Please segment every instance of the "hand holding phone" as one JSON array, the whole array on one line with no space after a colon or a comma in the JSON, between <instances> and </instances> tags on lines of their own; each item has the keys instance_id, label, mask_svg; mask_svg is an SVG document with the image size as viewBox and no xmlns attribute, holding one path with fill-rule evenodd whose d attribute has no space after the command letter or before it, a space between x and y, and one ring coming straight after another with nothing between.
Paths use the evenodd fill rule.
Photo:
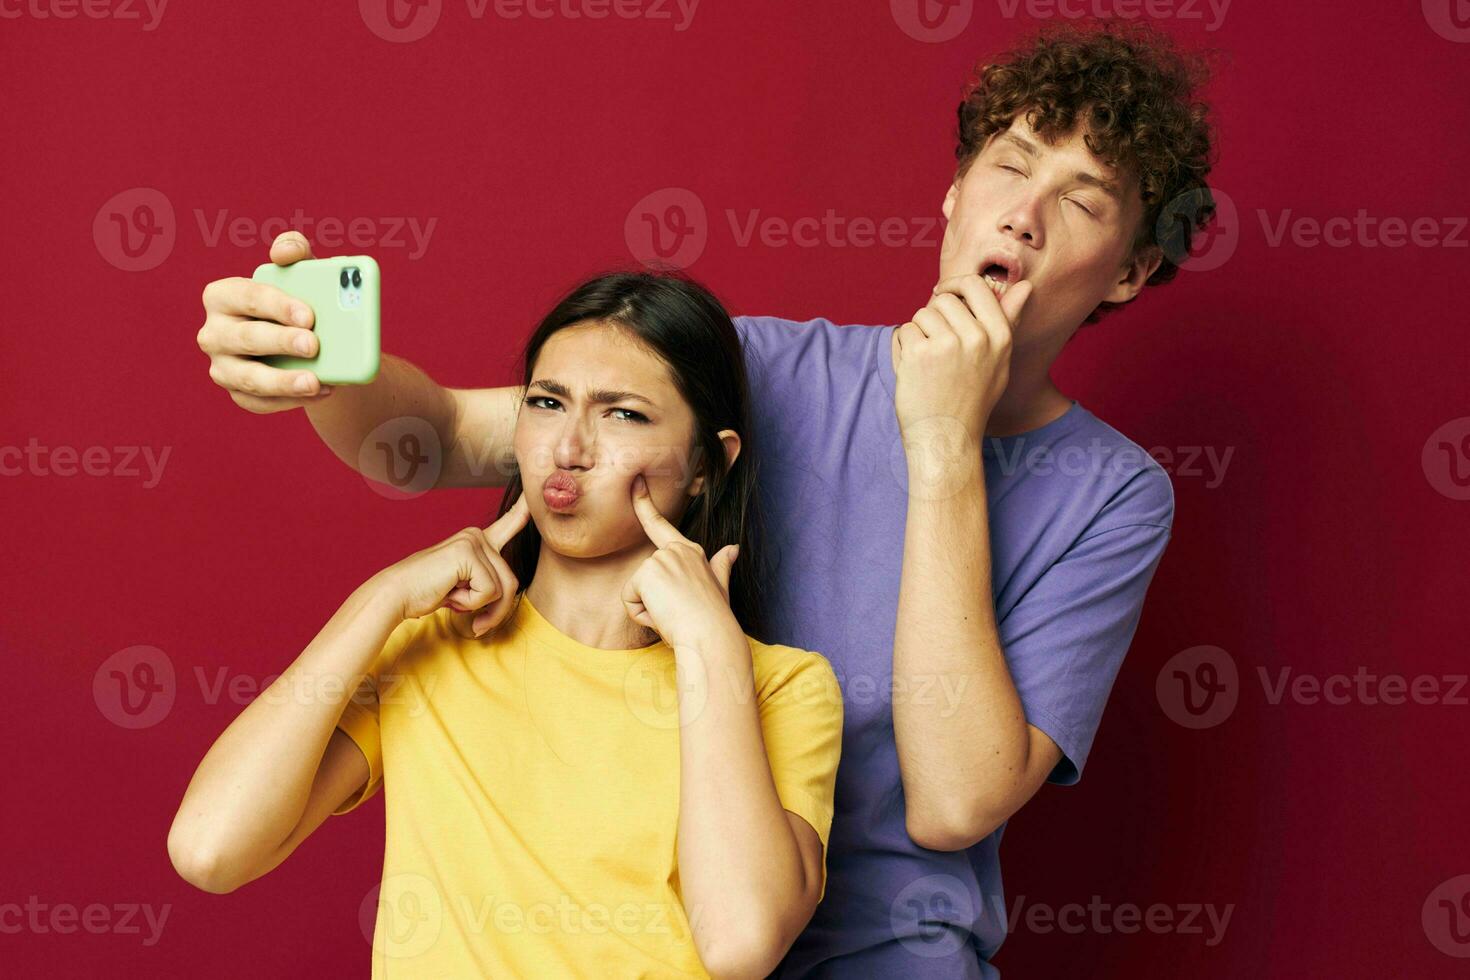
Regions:
<instances>
[{"instance_id":1,"label":"hand holding phone","mask_svg":"<svg viewBox=\"0 0 1470 980\"><path fill-rule=\"evenodd\" d=\"M263 264L256 268L251 279L275 287L287 296L306 303L313 312L318 349L314 357L270 353L260 359L281 370L310 370L322 384L368 384L376 377L380 362L380 271L372 256L356 255L297 261L291 265Z\"/></svg>"},{"instance_id":2,"label":"hand holding phone","mask_svg":"<svg viewBox=\"0 0 1470 980\"><path fill-rule=\"evenodd\" d=\"M285 371L262 362L260 355L289 352L311 358L320 348L314 332L311 308L271 286L240 276L231 276L208 282L201 297L206 317L196 336L196 344L209 359L209 379L228 392L235 404L255 414L268 414L310 405L329 397L333 389L320 383L311 371ZM279 234L271 245L270 259L282 267L314 256L303 234L293 230Z\"/></svg>"}]
</instances>

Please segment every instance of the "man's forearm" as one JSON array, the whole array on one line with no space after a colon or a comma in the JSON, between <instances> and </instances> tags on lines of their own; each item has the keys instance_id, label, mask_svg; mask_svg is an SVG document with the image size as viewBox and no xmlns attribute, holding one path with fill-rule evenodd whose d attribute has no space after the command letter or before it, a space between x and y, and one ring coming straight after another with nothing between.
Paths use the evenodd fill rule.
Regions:
<instances>
[{"instance_id":1,"label":"man's forearm","mask_svg":"<svg viewBox=\"0 0 1470 980\"><path fill-rule=\"evenodd\" d=\"M982 454L978 445L933 464L931 454L910 450L909 495L893 663L894 691L938 693L922 698L915 693L893 697L894 727L910 832L929 840L942 839L984 822L984 814L1002 806L1025 774L1030 738L1023 707L1009 672L998 633L992 599L990 539Z\"/></svg>"}]
</instances>

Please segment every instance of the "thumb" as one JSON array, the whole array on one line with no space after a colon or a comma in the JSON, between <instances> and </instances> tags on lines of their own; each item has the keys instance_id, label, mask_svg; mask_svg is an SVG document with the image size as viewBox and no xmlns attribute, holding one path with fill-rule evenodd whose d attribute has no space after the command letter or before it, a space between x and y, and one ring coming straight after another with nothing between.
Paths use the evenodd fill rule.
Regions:
<instances>
[{"instance_id":1,"label":"thumb","mask_svg":"<svg viewBox=\"0 0 1470 980\"><path fill-rule=\"evenodd\" d=\"M1010 325L1015 326L1023 308L1033 291L1033 286L1029 280L1023 280L1006 290L1001 299L1001 309Z\"/></svg>"},{"instance_id":2,"label":"thumb","mask_svg":"<svg viewBox=\"0 0 1470 980\"><path fill-rule=\"evenodd\" d=\"M710 564L718 582L728 599L729 589L729 583L732 572L732 568L739 554L739 544L733 544L724 547L715 555Z\"/></svg>"},{"instance_id":3,"label":"thumb","mask_svg":"<svg viewBox=\"0 0 1470 980\"><path fill-rule=\"evenodd\" d=\"M277 265L286 266L300 260L314 258L309 242L301 232L294 230L289 230L278 235L272 244L270 251L271 261Z\"/></svg>"}]
</instances>

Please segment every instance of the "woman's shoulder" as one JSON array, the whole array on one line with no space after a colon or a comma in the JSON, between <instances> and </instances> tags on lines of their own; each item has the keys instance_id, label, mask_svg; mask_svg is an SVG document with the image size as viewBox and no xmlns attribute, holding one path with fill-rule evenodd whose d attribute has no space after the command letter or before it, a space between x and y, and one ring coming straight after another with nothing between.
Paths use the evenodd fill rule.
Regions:
<instances>
[{"instance_id":1,"label":"woman's shoulder","mask_svg":"<svg viewBox=\"0 0 1470 980\"><path fill-rule=\"evenodd\" d=\"M830 663L820 652L784 645L763 643L746 635L751 647L756 695L763 726L770 736L772 725L789 730L792 725L814 738L837 739L843 725L844 711L842 688Z\"/></svg>"},{"instance_id":2,"label":"woman's shoulder","mask_svg":"<svg viewBox=\"0 0 1470 980\"><path fill-rule=\"evenodd\" d=\"M765 643L747 635L752 654L753 671L757 689L763 699L773 691L794 684L800 684L818 692L840 692L836 675L830 662L822 653L787 645Z\"/></svg>"},{"instance_id":3,"label":"woman's shoulder","mask_svg":"<svg viewBox=\"0 0 1470 980\"><path fill-rule=\"evenodd\" d=\"M379 670L395 664L401 671L421 663L426 655L438 649L455 646L459 642L473 637L471 623L472 615L458 613L447 607L442 607L422 616L404 620L392 631L379 656Z\"/></svg>"}]
</instances>

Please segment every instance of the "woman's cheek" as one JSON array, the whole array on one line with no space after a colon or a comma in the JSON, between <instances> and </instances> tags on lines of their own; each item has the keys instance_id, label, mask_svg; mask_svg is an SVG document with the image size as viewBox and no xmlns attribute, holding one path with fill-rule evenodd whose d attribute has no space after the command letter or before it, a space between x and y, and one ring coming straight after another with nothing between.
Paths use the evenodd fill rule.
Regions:
<instances>
[{"instance_id":1,"label":"woman's cheek","mask_svg":"<svg viewBox=\"0 0 1470 980\"><path fill-rule=\"evenodd\" d=\"M547 474L554 469L554 441L550 441L534 424L523 424L518 426L513 441L513 449L517 465L521 473L530 475Z\"/></svg>"}]
</instances>

